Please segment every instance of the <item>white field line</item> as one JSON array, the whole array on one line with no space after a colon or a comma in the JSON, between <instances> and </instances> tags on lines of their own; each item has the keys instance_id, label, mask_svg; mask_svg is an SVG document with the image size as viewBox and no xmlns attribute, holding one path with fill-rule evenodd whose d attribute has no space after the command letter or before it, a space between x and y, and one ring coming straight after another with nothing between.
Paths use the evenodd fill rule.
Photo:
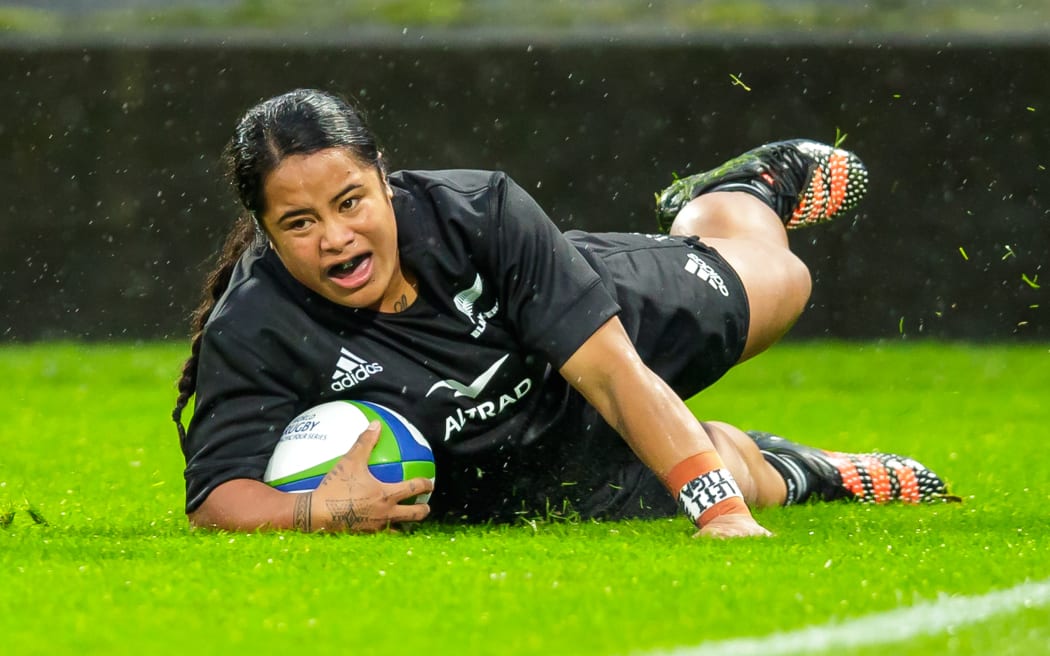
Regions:
<instances>
[{"instance_id":1,"label":"white field line","mask_svg":"<svg viewBox=\"0 0 1050 656\"><path fill-rule=\"evenodd\" d=\"M936 600L844 621L827 623L787 632L780 632L761 637L730 639L667 651L649 652L649 656L724 656L779 656L818 653L834 649L857 648L902 642L921 635L935 635L949 629L982 622L996 616L1050 604L1050 578L976 596L941 596Z\"/></svg>"}]
</instances>

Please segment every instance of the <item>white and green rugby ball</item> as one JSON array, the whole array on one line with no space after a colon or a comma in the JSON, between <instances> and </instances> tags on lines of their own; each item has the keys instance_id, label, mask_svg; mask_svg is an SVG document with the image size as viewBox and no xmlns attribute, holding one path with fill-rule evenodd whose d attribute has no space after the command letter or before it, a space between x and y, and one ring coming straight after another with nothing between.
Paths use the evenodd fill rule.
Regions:
<instances>
[{"instance_id":1,"label":"white and green rugby ball","mask_svg":"<svg viewBox=\"0 0 1050 656\"><path fill-rule=\"evenodd\" d=\"M377 419L381 425L381 434L369 460L369 470L380 482L393 483L419 477L434 480L436 471L432 449L419 430L395 411L373 402L344 400L324 403L309 409L294 418L283 431L264 474L264 482L284 492L305 492L315 489L338 460L349 450L372 421ZM401 503L427 503L431 494L426 492Z\"/></svg>"}]
</instances>

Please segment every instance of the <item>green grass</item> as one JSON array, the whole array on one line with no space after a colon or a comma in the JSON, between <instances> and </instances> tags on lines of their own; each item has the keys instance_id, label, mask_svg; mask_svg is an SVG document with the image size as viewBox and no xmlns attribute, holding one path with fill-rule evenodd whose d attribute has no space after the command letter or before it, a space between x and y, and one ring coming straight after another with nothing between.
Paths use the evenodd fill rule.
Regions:
<instances>
[{"instance_id":1,"label":"green grass","mask_svg":"<svg viewBox=\"0 0 1050 656\"><path fill-rule=\"evenodd\" d=\"M11 524L0 530L0 637L3 653L227 653L628 654L736 637L759 636L888 610L946 594L979 594L1050 576L1046 545L1049 466L1044 445L1050 418L1050 349L1046 345L1006 346L811 343L783 345L740 368L691 403L699 415L775 431L829 448L896 450L918 458L946 476L965 504L878 508L841 504L765 510L758 520L777 534L774 539L722 542L694 540L684 519L611 523L523 522L519 525L466 527L426 524L407 534L368 536L194 533L188 529L182 512L182 459L168 414L174 394L172 381L185 351L181 345L93 346L69 344L0 347L7 393L0 400L0 519L14 511ZM1045 653L1050 640L1045 606L892 647L900 654ZM880 646L855 653L885 653Z\"/></svg>"},{"instance_id":2,"label":"green grass","mask_svg":"<svg viewBox=\"0 0 1050 656\"><path fill-rule=\"evenodd\" d=\"M467 28L520 29L625 28L630 30L666 28L676 35L683 31L816 30L927 34L931 30L955 30L985 34L1018 31L1044 30L1049 0L1029 0L1023 3L1010 0L875 0L865 3L837 3L824 0L706 0L700 3L693 0L590 0L586 1L538 0L527 2L480 0L376 0L366 3L334 3L323 0L244 0L214 5L202 2L165 7L157 5L66 14L52 9L0 5L0 33L47 35L131 34L139 37L175 29L234 31L273 31L290 33L344 31L350 39L362 28L386 28L397 32L405 28Z\"/></svg>"}]
</instances>

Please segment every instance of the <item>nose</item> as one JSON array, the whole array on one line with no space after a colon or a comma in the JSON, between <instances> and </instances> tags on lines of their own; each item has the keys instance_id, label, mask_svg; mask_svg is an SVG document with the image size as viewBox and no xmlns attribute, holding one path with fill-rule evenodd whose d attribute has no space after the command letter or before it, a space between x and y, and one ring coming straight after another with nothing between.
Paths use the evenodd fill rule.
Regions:
<instances>
[{"instance_id":1,"label":"nose","mask_svg":"<svg viewBox=\"0 0 1050 656\"><path fill-rule=\"evenodd\" d=\"M338 217L327 217L324 221L324 230L322 235L321 246L325 251L340 252L346 247L355 241L357 234L348 220Z\"/></svg>"}]
</instances>

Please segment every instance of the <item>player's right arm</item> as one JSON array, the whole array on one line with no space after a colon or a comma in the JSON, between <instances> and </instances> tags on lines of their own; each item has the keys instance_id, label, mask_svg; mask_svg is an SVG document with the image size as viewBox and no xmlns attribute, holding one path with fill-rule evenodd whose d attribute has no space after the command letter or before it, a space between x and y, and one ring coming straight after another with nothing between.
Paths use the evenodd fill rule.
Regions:
<instances>
[{"instance_id":1,"label":"player's right arm","mask_svg":"<svg viewBox=\"0 0 1050 656\"><path fill-rule=\"evenodd\" d=\"M373 423L325 477L315 491L304 493L283 493L255 479L236 478L218 485L188 517L193 527L235 531L284 530L369 533L387 529L393 524L423 520L429 513L429 506L425 504L400 505L399 501L434 490L430 479L418 478L392 484L383 483L370 474L367 463L380 434L379 426Z\"/></svg>"},{"instance_id":2,"label":"player's right arm","mask_svg":"<svg viewBox=\"0 0 1050 656\"><path fill-rule=\"evenodd\" d=\"M771 535L753 517L728 467L722 461L710 436L670 387L644 364L618 318L612 318L587 339L559 370L569 383L587 399L611 426L617 430L639 458L662 480L690 518L700 530L697 535L725 538Z\"/></svg>"}]
</instances>

